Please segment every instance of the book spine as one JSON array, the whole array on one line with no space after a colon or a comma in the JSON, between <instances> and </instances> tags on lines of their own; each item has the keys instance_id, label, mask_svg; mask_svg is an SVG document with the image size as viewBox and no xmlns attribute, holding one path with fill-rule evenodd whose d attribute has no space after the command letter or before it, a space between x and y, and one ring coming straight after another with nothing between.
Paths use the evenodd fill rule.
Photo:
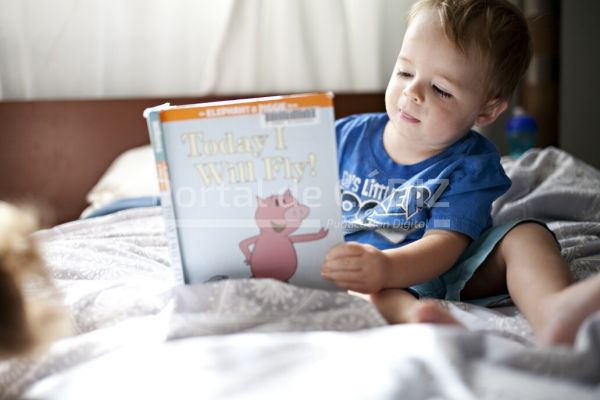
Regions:
<instances>
[{"instance_id":1,"label":"book spine","mask_svg":"<svg viewBox=\"0 0 600 400\"><path fill-rule=\"evenodd\" d=\"M147 121L151 145L153 149L156 163L161 202L161 207L165 222L165 232L167 240L172 267L174 274L174 280L176 285L188 283L181 257L175 210L174 211L169 174L168 165L165 155L164 144L160 116L160 112L167 104L145 110L144 115Z\"/></svg>"}]
</instances>

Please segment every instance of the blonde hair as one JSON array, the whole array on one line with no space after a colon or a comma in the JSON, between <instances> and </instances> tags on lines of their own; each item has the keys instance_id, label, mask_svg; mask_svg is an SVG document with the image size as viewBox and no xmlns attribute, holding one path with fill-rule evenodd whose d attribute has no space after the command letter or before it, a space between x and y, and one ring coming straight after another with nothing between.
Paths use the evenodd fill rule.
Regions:
<instances>
[{"instance_id":1,"label":"blonde hair","mask_svg":"<svg viewBox=\"0 0 600 400\"><path fill-rule=\"evenodd\" d=\"M412 7L409 14L408 24L420 11L427 10L437 12L441 26L448 39L464 54L473 49L479 53L487 65L485 84L485 93L486 100L498 99L503 100L509 100L529 65L532 55L532 43L528 25L521 11L507 0L419 0Z\"/></svg>"}]
</instances>

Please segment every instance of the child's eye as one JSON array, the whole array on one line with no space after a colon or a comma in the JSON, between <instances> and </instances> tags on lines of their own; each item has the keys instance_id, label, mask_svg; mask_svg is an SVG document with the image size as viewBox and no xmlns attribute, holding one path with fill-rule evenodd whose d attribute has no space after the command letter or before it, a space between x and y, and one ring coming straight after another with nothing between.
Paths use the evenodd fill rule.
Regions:
<instances>
[{"instance_id":1,"label":"child's eye","mask_svg":"<svg viewBox=\"0 0 600 400\"><path fill-rule=\"evenodd\" d=\"M433 85L433 91L440 97L446 99L451 98L452 96L450 93L446 92L435 85Z\"/></svg>"},{"instance_id":2,"label":"child's eye","mask_svg":"<svg viewBox=\"0 0 600 400\"><path fill-rule=\"evenodd\" d=\"M408 73L409 72L400 71L397 73L397 77L398 76L402 78L408 78L412 77L412 74Z\"/></svg>"}]
</instances>

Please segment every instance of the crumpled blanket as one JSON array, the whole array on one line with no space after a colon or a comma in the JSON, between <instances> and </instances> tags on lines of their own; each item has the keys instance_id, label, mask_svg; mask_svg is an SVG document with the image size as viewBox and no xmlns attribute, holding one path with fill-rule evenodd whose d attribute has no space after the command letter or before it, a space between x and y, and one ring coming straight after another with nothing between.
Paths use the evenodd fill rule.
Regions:
<instances>
[{"instance_id":1,"label":"crumpled blanket","mask_svg":"<svg viewBox=\"0 0 600 400\"><path fill-rule=\"evenodd\" d=\"M512 187L494 203L492 213L495 223L503 223L508 221L527 217L540 219L546 221L559 240L562 248L562 254L569 263L574 276L578 280L584 278L600 271L600 171L560 149L551 147L543 149L531 149L517 159L503 158L503 164L508 175L512 181Z\"/></svg>"}]
</instances>

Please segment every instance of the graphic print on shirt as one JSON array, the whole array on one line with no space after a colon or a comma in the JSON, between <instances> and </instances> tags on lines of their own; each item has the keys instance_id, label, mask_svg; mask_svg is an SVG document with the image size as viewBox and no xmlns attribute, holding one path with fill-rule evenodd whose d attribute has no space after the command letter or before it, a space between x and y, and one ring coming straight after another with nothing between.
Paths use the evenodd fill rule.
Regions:
<instances>
[{"instance_id":1,"label":"graphic print on shirt","mask_svg":"<svg viewBox=\"0 0 600 400\"><path fill-rule=\"evenodd\" d=\"M361 177L344 170L342 174L341 184L342 194L342 213L344 218L346 234L363 230L373 230L390 242L400 243L413 231L424 228L427 220L427 212L434 205L448 185L446 180L429 180L424 182L420 180L394 181L383 183L374 178L377 174L376 170L365 177Z\"/></svg>"}]
</instances>

